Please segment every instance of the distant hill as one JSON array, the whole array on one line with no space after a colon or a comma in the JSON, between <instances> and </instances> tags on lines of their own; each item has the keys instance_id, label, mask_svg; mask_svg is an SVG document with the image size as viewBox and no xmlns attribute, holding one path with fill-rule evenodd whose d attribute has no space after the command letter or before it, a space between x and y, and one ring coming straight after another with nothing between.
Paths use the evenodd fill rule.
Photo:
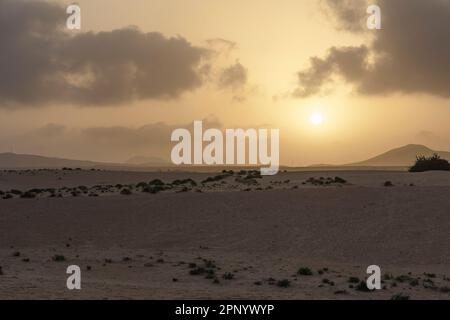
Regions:
<instances>
[{"instance_id":1,"label":"distant hill","mask_svg":"<svg viewBox=\"0 0 450 320\"><path fill-rule=\"evenodd\" d=\"M144 157L140 156L132 158L125 163L108 163L48 157L43 156L9 153L0 153L0 169L27 169L50 168L61 168L65 167L76 168L97 168L115 170L142 170L169 169L199 171L209 171L220 170L229 168L229 166L185 166L177 167L162 159L154 157ZM422 145L416 145L412 144L391 150L367 160L359 162L342 165L336 165L318 164L307 168L327 169L325 168L340 168L342 169L351 167L357 169L363 167L370 167L375 169L378 167L389 168L400 167L408 167L412 165L418 155L430 156L435 153L439 154L443 158L450 160L450 152L444 151L436 151ZM281 166L280 170L287 169L288 167Z\"/></svg>"},{"instance_id":2,"label":"distant hill","mask_svg":"<svg viewBox=\"0 0 450 320\"><path fill-rule=\"evenodd\" d=\"M126 161L126 164L140 166L153 166L166 167L171 166L171 163L163 159L156 157L136 156L135 156Z\"/></svg>"},{"instance_id":3,"label":"distant hill","mask_svg":"<svg viewBox=\"0 0 450 320\"><path fill-rule=\"evenodd\" d=\"M430 156L436 153L440 155L443 158L450 160L450 152L442 151L436 151L429 148L425 146L421 145L410 144L399 148L393 149L384 153L364 161L359 162L355 163L347 164L344 166L363 167L377 167L384 166L382 167L404 166L410 166L414 163L416 156L421 155L426 156Z\"/></svg>"},{"instance_id":4,"label":"distant hill","mask_svg":"<svg viewBox=\"0 0 450 320\"><path fill-rule=\"evenodd\" d=\"M57 158L46 157L42 156L21 154L9 153L0 153L0 168L5 169L13 169L36 168L60 168L64 167L79 168L77 167L83 168L90 167L90 168L102 165L102 163L99 163L90 161L72 160Z\"/></svg>"}]
</instances>

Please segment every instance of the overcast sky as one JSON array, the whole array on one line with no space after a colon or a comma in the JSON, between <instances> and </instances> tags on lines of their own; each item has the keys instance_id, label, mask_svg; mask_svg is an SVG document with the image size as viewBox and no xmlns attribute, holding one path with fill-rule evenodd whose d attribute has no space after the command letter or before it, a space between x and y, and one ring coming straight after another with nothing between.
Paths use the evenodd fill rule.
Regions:
<instances>
[{"instance_id":1,"label":"overcast sky","mask_svg":"<svg viewBox=\"0 0 450 320\"><path fill-rule=\"evenodd\" d=\"M281 162L287 165L304 165L314 163L343 163L362 160L392 148L411 143L420 143L439 150L450 150L450 0L381 0L369 2L379 4L382 14L382 30L368 30L366 26L368 3L364 0L138 0L78 0L82 13L81 31L71 31L65 28L67 1L48 1L0 0L0 152L28 153L69 158L119 162L137 156L150 156L168 159L170 152L170 133L175 128L192 126L192 121L204 119L207 126L220 128L251 127L280 128ZM320 126L309 121L315 112L324 117Z\"/></svg>"}]
</instances>

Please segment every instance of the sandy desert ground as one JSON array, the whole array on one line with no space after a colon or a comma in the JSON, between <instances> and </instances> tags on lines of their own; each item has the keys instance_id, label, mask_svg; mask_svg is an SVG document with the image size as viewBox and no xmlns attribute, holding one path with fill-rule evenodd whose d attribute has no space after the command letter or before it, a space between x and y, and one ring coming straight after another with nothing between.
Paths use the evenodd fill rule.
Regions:
<instances>
[{"instance_id":1,"label":"sandy desert ground","mask_svg":"<svg viewBox=\"0 0 450 320\"><path fill-rule=\"evenodd\" d=\"M272 177L261 177L251 172L216 174L162 172L154 173L77 170L0 171L0 299L219 299L389 299L400 294L411 299L450 299L450 172L415 173L384 171L284 172ZM365 292L358 282L366 277L366 267L373 264L380 265L383 276L383 289L375 292ZM82 270L82 291L66 289L66 267L78 264ZM384 186L389 180L393 186Z\"/></svg>"}]
</instances>

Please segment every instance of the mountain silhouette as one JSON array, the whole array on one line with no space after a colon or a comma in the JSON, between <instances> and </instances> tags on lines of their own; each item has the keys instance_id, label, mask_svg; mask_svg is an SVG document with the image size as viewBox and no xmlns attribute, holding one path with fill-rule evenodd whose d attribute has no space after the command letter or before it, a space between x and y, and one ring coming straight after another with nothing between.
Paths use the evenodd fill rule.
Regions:
<instances>
[{"instance_id":1,"label":"mountain silhouette","mask_svg":"<svg viewBox=\"0 0 450 320\"><path fill-rule=\"evenodd\" d=\"M436 151L429 148L423 145L410 144L405 146L398 148L393 149L374 157L364 161L353 163L347 164L344 166L363 166L367 167L390 166L411 166L415 161L416 157L421 155L426 156L430 156L434 154L439 154L443 158L450 159L450 152L444 151Z\"/></svg>"},{"instance_id":2,"label":"mountain silhouette","mask_svg":"<svg viewBox=\"0 0 450 320\"><path fill-rule=\"evenodd\" d=\"M74 168L78 167L83 168L90 167L90 168L103 164L97 162L89 161L64 159L60 158L56 158L34 155L23 154L7 153L0 153L0 168L7 169L35 168L55 168L70 167Z\"/></svg>"}]
</instances>

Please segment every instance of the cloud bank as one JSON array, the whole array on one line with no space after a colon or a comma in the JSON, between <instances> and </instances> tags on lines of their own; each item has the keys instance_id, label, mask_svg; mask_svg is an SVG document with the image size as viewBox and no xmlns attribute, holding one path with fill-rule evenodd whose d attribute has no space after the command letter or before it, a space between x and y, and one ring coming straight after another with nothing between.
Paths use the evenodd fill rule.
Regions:
<instances>
[{"instance_id":1,"label":"cloud bank","mask_svg":"<svg viewBox=\"0 0 450 320\"><path fill-rule=\"evenodd\" d=\"M0 107L36 106L60 103L97 106L121 104L140 99L169 99L178 97L185 92L195 89L202 85L202 62L210 56L210 49L194 46L182 37L168 38L158 32L144 33L132 27L106 32L69 33L65 28L66 8L44 1L0 0L0 35L1 43L0 66Z\"/></svg>"},{"instance_id":2,"label":"cloud bank","mask_svg":"<svg viewBox=\"0 0 450 320\"><path fill-rule=\"evenodd\" d=\"M321 93L326 86L335 78L340 78L346 83L352 85L358 93L366 95L384 95L397 93L406 94L428 94L446 98L450 98L450 1L444 0L378 0L382 15L382 30L369 30L365 29L367 1L363 0L342 1L332 0L326 0L327 7L337 22L339 28L352 33L366 32L373 37L369 44L350 47L331 47L324 57L311 57L309 68L298 72L298 85L294 93L295 97L307 97Z\"/></svg>"}]
</instances>

